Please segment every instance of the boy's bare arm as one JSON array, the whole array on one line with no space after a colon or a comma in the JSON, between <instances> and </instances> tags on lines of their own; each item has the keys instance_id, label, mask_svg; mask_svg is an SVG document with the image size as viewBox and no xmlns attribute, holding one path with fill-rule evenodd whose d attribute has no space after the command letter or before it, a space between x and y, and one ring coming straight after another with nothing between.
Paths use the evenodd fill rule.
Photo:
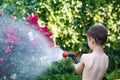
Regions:
<instances>
[{"instance_id":1,"label":"boy's bare arm","mask_svg":"<svg viewBox=\"0 0 120 80\"><path fill-rule=\"evenodd\" d=\"M83 62L84 58L83 60L83 55L82 55L79 63L78 64L74 64L74 69L75 67L76 73L78 73L79 74L83 72L84 66L84 60Z\"/></svg>"}]
</instances>

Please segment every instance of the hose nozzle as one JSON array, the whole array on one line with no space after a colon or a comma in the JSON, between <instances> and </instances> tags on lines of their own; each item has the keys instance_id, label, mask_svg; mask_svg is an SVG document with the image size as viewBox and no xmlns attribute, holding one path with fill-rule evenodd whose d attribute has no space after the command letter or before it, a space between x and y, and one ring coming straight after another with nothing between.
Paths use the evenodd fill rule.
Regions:
<instances>
[{"instance_id":1,"label":"hose nozzle","mask_svg":"<svg viewBox=\"0 0 120 80\"><path fill-rule=\"evenodd\" d=\"M67 52L63 52L63 56L64 58L68 57L72 57L72 58L77 65L78 61L76 57L78 57L78 53L76 51L74 54L70 54Z\"/></svg>"}]
</instances>

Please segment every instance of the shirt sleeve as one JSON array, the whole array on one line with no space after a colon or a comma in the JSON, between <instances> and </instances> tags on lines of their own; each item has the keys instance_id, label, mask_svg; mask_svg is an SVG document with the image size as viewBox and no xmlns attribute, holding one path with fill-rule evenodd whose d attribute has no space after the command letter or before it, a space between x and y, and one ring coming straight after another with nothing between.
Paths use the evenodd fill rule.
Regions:
<instances>
[{"instance_id":1,"label":"shirt sleeve","mask_svg":"<svg viewBox=\"0 0 120 80\"><path fill-rule=\"evenodd\" d=\"M84 66L84 54L83 54L80 59L80 62L78 64L74 64L74 66L76 73L80 74L81 73L83 72Z\"/></svg>"}]
</instances>

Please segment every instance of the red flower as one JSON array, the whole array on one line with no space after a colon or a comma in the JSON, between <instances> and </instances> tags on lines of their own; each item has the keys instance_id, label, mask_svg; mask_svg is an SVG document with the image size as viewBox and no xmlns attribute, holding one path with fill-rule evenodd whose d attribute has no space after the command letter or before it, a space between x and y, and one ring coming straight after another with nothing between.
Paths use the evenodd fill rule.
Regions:
<instances>
[{"instance_id":1,"label":"red flower","mask_svg":"<svg viewBox=\"0 0 120 80\"><path fill-rule=\"evenodd\" d=\"M7 53L12 53L12 49L8 49L4 52Z\"/></svg>"},{"instance_id":2,"label":"red flower","mask_svg":"<svg viewBox=\"0 0 120 80\"><path fill-rule=\"evenodd\" d=\"M0 62L3 62L5 60L2 58L0 58Z\"/></svg>"},{"instance_id":3,"label":"red flower","mask_svg":"<svg viewBox=\"0 0 120 80\"><path fill-rule=\"evenodd\" d=\"M5 51L5 53L12 53L12 47L10 46L9 45Z\"/></svg>"},{"instance_id":4,"label":"red flower","mask_svg":"<svg viewBox=\"0 0 120 80\"><path fill-rule=\"evenodd\" d=\"M53 41L52 43L51 41L50 46L53 47L55 46Z\"/></svg>"},{"instance_id":5,"label":"red flower","mask_svg":"<svg viewBox=\"0 0 120 80\"><path fill-rule=\"evenodd\" d=\"M54 40L52 38L48 38L49 43L50 41L50 46L54 46Z\"/></svg>"},{"instance_id":6,"label":"red flower","mask_svg":"<svg viewBox=\"0 0 120 80\"><path fill-rule=\"evenodd\" d=\"M16 35L16 33L14 29L8 29L4 31L6 32L5 33L13 35Z\"/></svg>"},{"instance_id":7,"label":"red flower","mask_svg":"<svg viewBox=\"0 0 120 80\"><path fill-rule=\"evenodd\" d=\"M5 44L12 44L16 42L21 42L23 40L21 39L20 39L13 35L8 35L8 38L5 42Z\"/></svg>"},{"instance_id":8,"label":"red flower","mask_svg":"<svg viewBox=\"0 0 120 80\"><path fill-rule=\"evenodd\" d=\"M0 17L4 14L0 13Z\"/></svg>"},{"instance_id":9,"label":"red flower","mask_svg":"<svg viewBox=\"0 0 120 80\"><path fill-rule=\"evenodd\" d=\"M5 44L12 44L16 42L21 42L22 40L16 37L17 33L16 33L15 29L11 28L12 29L8 29L4 31L7 36L7 41L6 39ZM16 27L17 27L17 26L16 25Z\"/></svg>"},{"instance_id":10,"label":"red flower","mask_svg":"<svg viewBox=\"0 0 120 80\"><path fill-rule=\"evenodd\" d=\"M38 19L39 17L36 13L35 15L26 19L26 21L30 23L30 24L35 26L36 28L37 26L38 31L42 33L48 40L49 42L50 40L50 44L53 46L54 46L54 42L52 38L49 37L53 35L53 33L48 31L48 26L44 26L44 28L41 28L38 23ZM36 43L32 42L30 43L33 45Z\"/></svg>"},{"instance_id":11,"label":"red flower","mask_svg":"<svg viewBox=\"0 0 120 80\"><path fill-rule=\"evenodd\" d=\"M41 32L43 32L43 29L40 27L38 27L38 31Z\"/></svg>"},{"instance_id":12,"label":"red flower","mask_svg":"<svg viewBox=\"0 0 120 80\"><path fill-rule=\"evenodd\" d=\"M27 22L31 23L31 25L35 25L35 26L39 27L38 20L39 17L36 13L35 15L26 19Z\"/></svg>"},{"instance_id":13,"label":"red flower","mask_svg":"<svg viewBox=\"0 0 120 80\"><path fill-rule=\"evenodd\" d=\"M48 31L48 26L44 26L43 31L46 32Z\"/></svg>"},{"instance_id":14,"label":"red flower","mask_svg":"<svg viewBox=\"0 0 120 80\"><path fill-rule=\"evenodd\" d=\"M49 37L53 35L53 33L51 32L47 32L46 31L45 36Z\"/></svg>"}]
</instances>

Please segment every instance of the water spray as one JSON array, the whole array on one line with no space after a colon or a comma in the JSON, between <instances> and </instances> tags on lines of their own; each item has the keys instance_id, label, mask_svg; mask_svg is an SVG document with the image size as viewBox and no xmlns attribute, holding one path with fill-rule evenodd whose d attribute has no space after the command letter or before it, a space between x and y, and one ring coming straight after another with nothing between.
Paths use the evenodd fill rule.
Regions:
<instances>
[{"instance_id":1,"label":"water spray","mask_svg":"<svg viewBox=\"0 0 120 80\"><path fill-rule=\"evenodd\" d=\"M28 22L32 23L33 24L26 23L26 21L16 20L8 16L7 16L0 14L0 80L34 80L40 76L42 75L42 74L52 63L60 60L64 58L62 56L63 50L60 48L58 48L54 46L54 42L52 38L51 37L52 33L50 32L49 31L47 26L44 26L44 28L40 27L37 22L38 18L38 16L36 15L27 19L27 23ZM31 21L33 22L30 22Z\"/></svg>"},{"instance_id":2,"label":"water spray","mask_svg":"<svg viewBox=\"0 0 120 80\"><path fill-rule=\"evenodd\" d=\"M76 57L78 57L78 53L77 52L73 53L63 52L63 56L64 58L69 57L71 57L77 65L78 61Z\"/></svg>"}]
</instances>

